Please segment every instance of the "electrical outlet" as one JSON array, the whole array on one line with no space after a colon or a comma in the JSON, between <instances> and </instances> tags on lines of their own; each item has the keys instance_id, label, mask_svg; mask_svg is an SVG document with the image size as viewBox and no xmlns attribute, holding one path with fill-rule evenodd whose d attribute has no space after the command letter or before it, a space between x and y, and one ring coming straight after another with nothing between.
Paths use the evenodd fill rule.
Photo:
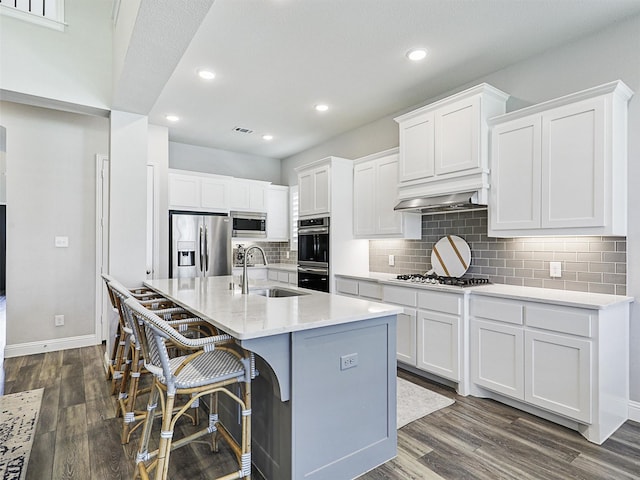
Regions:
<instances>
[{"instance_id":1,"label":"electrical outlet","mask_svg":"<svg viewBox=\"0 0 640 480\"><path fill-rule=\"evenodd\" d=\"M395 256L393 255L389 255L388 258L388 265L390 266L394 266L395 264Z\"/></svg>"},{"instance_id":2,"label":"electrical outlet","mask_svg":"<svg viewBox=\"0 0 640 480\"><path fill-rule=\"evenodd\" d=\"M344 355L340 357L340 369L343 370L349 369L357 366L358 364L358 354L356 353L351 353L353 354Z\"/></svg>"},{"instance_id":3,"label":"electrical outlet","mask_svg":"<svg viewBox=\"0 0 640 480\"><path fill-rule=\"evenodd\" d=\"M286 259L289 259L290 257L290 252L288 251L286 251Z\"/></svg>"},{"instance_id":4,"label":"electrical outlet","mask_svg":"<svg viewBox=\"0 0 640 480\"><path fill-rule=\"evenodd\" d=\"M55 315L54 318L55 326L64 326L64 315Z\"/></svg>"},{"instance_id":5,"label":"electrical outlet","mask_svg":"<svg viewBox=\"0 0 640 480\"><path fill-rule=\"evenodd\" d=\"M553 278L559 278L562 276L561 267L561 262L550 262L550 276Z\"/></svg>"}]
</instances>

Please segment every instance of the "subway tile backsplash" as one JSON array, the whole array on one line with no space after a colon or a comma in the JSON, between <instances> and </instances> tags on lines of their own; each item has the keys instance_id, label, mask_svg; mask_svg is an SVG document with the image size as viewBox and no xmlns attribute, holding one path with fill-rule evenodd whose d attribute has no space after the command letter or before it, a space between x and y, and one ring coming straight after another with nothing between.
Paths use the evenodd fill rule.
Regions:
<instances>
[{"instance_id":1,"label":"subway tile backsplash","mask_svg":"<svg viewBox=\"0 0 640 480\"><path fill-rule=\"evenodd\" d=\"M390 273L423 273L431 269L431 248L440 238L448 234L460 236L470 244L472 258L468 276L487 277L494 283L622 295L626 295L626 237L553 237L495 238L487 236L487 211L471 211L437 215L426 215L422 217L422 238L418 240L370 240L369 265L371 271ZM551 278L549 274L549 264L552 260L561 262L562 278ZM388 266L389 255L394 255L395 266Z\"/></svg>"},{"instance_id":2,"label":"subway tile backsplash","mask_svg":"<svg viewBox=\"0 0 640 480\"><path fill-rule=\"evenodd\" d=\"M255 241L234 241L232 243L234 253L233 254L234 264L237 264L236 257L236 249L239 244L246 248L251 245L257 245L263 248L266 254L268 263L278 263L297 264L297 252L295 251L290 252L289 249L289 242L277 242ZM248 260L249 264L261 264L262 262L261 254L257 251L253 249ZM289 258L286 257L288 251L289 253Z\"/></svg>"}]
</instances>

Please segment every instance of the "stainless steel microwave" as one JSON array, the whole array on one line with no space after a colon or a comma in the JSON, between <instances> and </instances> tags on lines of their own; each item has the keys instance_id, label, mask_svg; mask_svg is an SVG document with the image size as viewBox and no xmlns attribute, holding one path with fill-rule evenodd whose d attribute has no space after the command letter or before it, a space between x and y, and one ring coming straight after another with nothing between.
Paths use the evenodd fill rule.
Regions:
<instances>
[{"instance_id":1,"label":"stainless steel microwave","mask_svg":"<svg viewBox=\"0 0 640 480\"><path fill-rule=\"evenodd\" d=\"M263 212L257 212L231 211L230 215L232 222L232 237L253 238L266 238L267 234L266 227L267 214Z\"/></svg>"}]
</instances>

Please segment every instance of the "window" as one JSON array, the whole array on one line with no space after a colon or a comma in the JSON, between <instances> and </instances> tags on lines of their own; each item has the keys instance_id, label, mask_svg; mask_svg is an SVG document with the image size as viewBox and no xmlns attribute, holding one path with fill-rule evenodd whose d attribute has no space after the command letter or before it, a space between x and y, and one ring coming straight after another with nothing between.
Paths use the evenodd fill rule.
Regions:
<instances>
[{"instance_id":1,"label":"window","mask_svg":"<svg viewBox=\"0 0 640 480\"><path fill-rule=\"evenodd\" d=\"M291 186L290 189L290 211L291 215L290 222L290 251L298 251L298 217L299 213L298 196L298 186Z\"/></svg>"},{"instance_id":2,"label":"window","mask_svg":"<svg viewBox=\"0 0 640 480\"><path fill-rule=\"evenodd\" d=\"M58 30L63 32L65 27L64 18L64 0L0 0L0 14L9 16Z\"/></svg>"}]
</instances>

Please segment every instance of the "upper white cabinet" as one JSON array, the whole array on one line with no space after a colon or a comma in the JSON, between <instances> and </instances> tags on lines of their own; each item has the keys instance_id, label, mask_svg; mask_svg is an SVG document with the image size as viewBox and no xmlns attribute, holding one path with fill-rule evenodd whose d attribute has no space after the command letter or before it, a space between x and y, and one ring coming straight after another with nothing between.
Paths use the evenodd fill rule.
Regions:
<instances>
[{"instance_id":1,"label":"upper white cabinet","mask_svg":"<svg viewBox=\"0 0 640 480\"><path fill-rule=\"evenodd\" d=\"M289 241L289 187L283 186L270 185L267 189L268 204L267 215L267 241Z\"/></svg>"},{"instance_id":2,"label":"upper white cabinet","mask_svg":"<svg viewBox=\"0 0 640 480\"><path fill-rule=\"evenodd\" d=\"M421 238L421 215L414 213L401 213L393 210L398 201L398 148L367 156L354 161L354 181L353 185L354 205L354 219L353 223L354 235L358 238L404 238L417 239Z\"/></svg>"},{"instance_id":3,"label":"upper white cabinet","mask_svg":"<svg viewBox=\"0 0 640 480\"><path fill-rule=\"evenodd\" d=\"M168 175L169 185L169 208L174 209L186 209L198 211L229 211L229 177L220 176L207 174L193 173L182 171L170 170Z\"/></svg>"},{"instance_id":4,"label":"upper white cabinet","mask_svg":"<svg viewBox=\"0 0 640 480\"><path fill-rule=\"evenodd\" d=\"M268 182L234 178L231 182L230 197L230 209L235 210L257 212L267 212L267 192Z\"/></svg>"},{"instance_id":5,"label":"upper white cabinet","mask_svg":"<svg viewBox=\"0 0 640 480\"><path fill-rule=\"evenodd\" d=\"M399 159L399 197L402 198L477 190L485 191L488 187L488 134L487 119L505 112L506 101L509 95L487 84L482 84L395 118L399 125L400 154Z\"/></svg>"},{"instance_id":6,"label":"upper white cabinet","mask_svg":"<svg viewBox=\"0 0 640 480\"><path fill-rule=\"evenodd\" d=\"M331 167L329 163L322 165L303 169L298 172L299 200L299 217L327 214L330 214L330 171Z\"/></svg>"},{"instance_id":7,"label":"upper white cabinet","mask_svg":"<svg viewBox=\"0 0 640 480\"><path fill-rule=\"evenodd\" d=\"M627 197L626 177L627 165L627 102L633 93L621 80L570 95L491 119L491 186L489 204L489 236L504 237L530 235L626 235Z\"/></svg>"}]
</instances>

